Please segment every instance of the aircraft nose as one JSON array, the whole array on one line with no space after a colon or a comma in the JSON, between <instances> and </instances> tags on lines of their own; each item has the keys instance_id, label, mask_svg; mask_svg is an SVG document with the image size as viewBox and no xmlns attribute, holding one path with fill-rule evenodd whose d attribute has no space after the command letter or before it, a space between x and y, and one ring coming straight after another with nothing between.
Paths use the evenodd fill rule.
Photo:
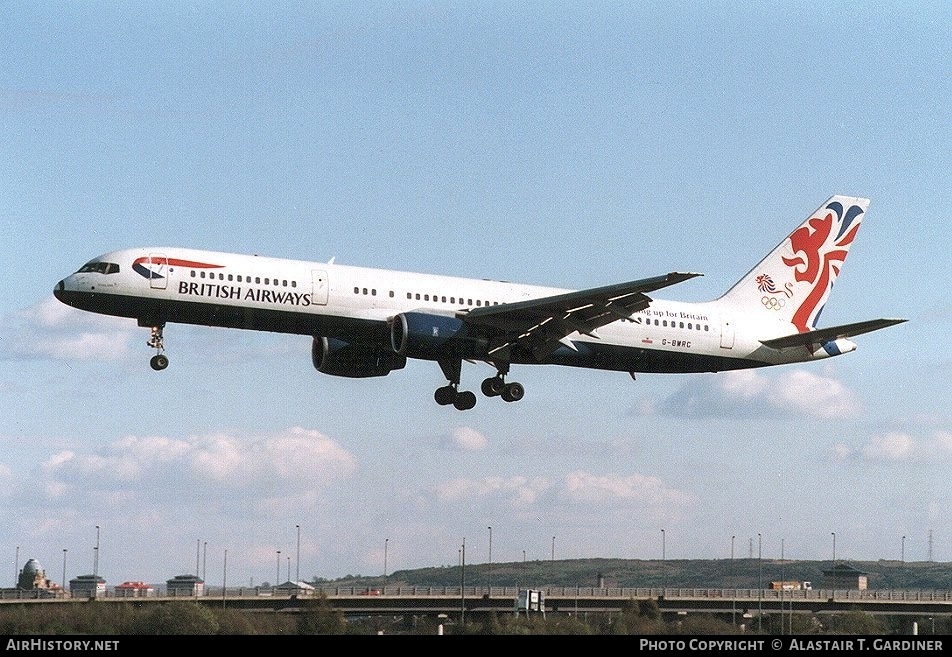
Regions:
<instances>
[{"instance_id":1,"label":"aircraft nose","mask_svg":"<svg viewBox=\"0 0 952 657\"><path fill-rule=\"evenodd\" d=\"M61 295L65 289L65 281L61 279L54 288L53 293L57 299L61 300Z\"/></svg>"}]
</instances>

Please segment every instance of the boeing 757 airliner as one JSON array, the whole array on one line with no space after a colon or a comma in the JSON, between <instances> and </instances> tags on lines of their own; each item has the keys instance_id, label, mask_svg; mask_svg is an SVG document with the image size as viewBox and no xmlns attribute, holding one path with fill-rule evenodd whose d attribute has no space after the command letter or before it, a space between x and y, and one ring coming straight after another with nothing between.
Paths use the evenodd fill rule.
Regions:
<instances>
[{"instance_id":1,"label":"boeing 757 airliner","mask_svg":"<svg viewBox=\"0 0 952 657\"><path fill-rule=\"evenodd\" d=\"M902 319L879 319L823 328L816 324L868 208L868 199L833 195L721 297L703 304L666 301L647 295L701 274L679 272L578 291L511 283L292 260L171 247L147 247L119 250L95 258L55 285L54 296L65 304L91 312L136 319L139 326L151 328L152 369L164 370L170 362L164 352L163 329L168 322L312 335L312 363L319 372L342 377L382 377L405 366L408 358L436 361L449 383L435 390L435 402L467 411L476 405L476 394L460 389L462 361L489 363L497 372L482 382L481 393L513 403L524 397L523 385L506 379L512 364L552 364L636 373L681 373L714 372L812 361L856 350L851 337L906 321Z\"/></svg>"}]
</instances>

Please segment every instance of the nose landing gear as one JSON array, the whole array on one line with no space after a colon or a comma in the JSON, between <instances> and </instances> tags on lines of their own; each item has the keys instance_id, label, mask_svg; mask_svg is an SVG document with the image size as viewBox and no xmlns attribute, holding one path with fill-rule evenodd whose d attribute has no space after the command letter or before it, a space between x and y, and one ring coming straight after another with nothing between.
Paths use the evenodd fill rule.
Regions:
<instances>
[{"instance_id":1,"label":"nose landing gear","mask_svg":"<svg viewBox=\"0 0 952 657\"><path fill-rule=\"evenodd\" d=\"M150 365L153 370L160 371L168 367L169 363L169 358L162 353L164 349L163 330L164 324L151 326L151 335L147 345L152 348L156 349L157 353L150 360Z\"/></svg>"}]
</instances>

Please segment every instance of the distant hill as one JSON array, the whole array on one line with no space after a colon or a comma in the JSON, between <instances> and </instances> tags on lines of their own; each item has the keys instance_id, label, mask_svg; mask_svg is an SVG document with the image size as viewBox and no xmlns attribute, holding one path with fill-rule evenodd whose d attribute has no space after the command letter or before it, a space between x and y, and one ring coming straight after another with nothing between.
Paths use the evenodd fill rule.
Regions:
<instances>
[{"instance_id":1,"label":"distant hill","mask_svg":"<svg viewBox=\"0 0 952 657\"><path fill-rule=\"evenodd\" d=\"M822 587L823 571L833 567L832 561L804 561L744 558L731 560L639 560L615 559L543 560L466 565L464 569L447 566L395 571L386 578L386 586L459 586L463 579L466 586L542 587L546 586L617 587L744 588L767 588L771 581L789 580L810 581L815 589ZM881 560L872 562L854 561L838 561L866 574L869 589L952 590L952 564L935 562L907 562ZM384 586L384 577L349 576L336 580L319 582L344 586Z\"/></svg>"}]
</instances>

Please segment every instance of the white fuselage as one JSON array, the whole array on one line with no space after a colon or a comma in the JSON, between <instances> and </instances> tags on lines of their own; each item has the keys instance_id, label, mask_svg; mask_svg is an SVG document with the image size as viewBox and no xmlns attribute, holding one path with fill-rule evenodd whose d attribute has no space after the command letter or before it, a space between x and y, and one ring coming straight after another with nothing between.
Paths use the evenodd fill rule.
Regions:
<instances>
[{"instance_id":1,"label":"white fuselage","mask_svg":"<svg viewBox=\"0 0 952 657\"><path fill-rule=\"evenodd\" d=\"M178 248L147 248L116 251L103 255L61 282L56 296L70 305L94 312L135 318L144 326L175 322L334 337L343 340L387 340L389 321L399 313L413 311L450 316L483 306L504 304L557 295L569 290L499 281L464 278ZM554 356L550 362L623 371L672 372L713 371L825 358L824 350L765 348L759 341L771 327L746 324L715 302L685 303L653 299L646 309L597 329L596 337L573 333L567 338L577 348ZM633 350L645 357L588 360L584 346ZM118 264L118 271L105 272L94 263Z\"/></svg>"}]
</instances>

